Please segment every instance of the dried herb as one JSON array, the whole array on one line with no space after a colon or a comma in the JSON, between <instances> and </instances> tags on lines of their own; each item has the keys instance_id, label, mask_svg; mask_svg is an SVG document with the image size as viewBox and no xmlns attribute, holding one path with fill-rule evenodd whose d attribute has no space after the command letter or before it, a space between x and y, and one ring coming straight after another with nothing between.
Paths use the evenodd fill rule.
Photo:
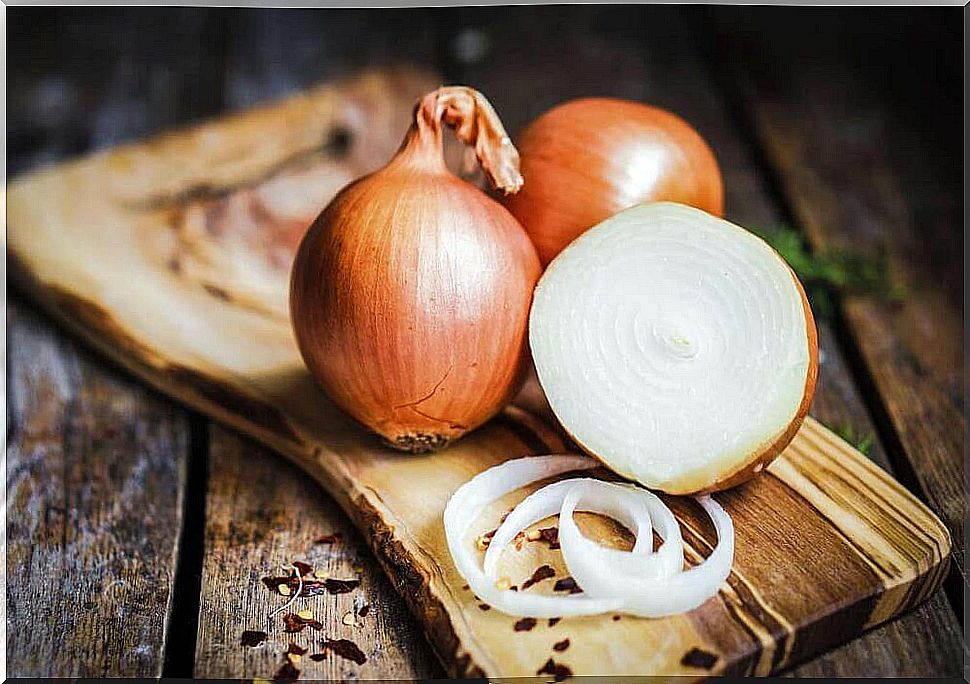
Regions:
<instances>
[{"instance_id":1,"label":"dried herb","mask_svg":"<svg viewBox=\"0 0 970 684\"><path fill-rule=\"evenodd\" d=\"M479 609L483 611L487 611L491 609L491 606L487 604L483 603L482 603L478 605Z\"/></svg>"},{"instance_id":2,"label":"dried herb","mask_svg":"<svg viewBox=\"0 0 970 684\"><path fill-rule=\"evenodd\" d=\"M273 681L294 681L298 679L300 675L300 670L295 667L289 660L285 660L273 677Z\"/></svg>"},{"instance_id":3,"label":"dried herb","mask_svg":"<svg viewBox=\"0 0 970 684\"><path fill-rule=\"evenodd\" d=\"M570 640L567 638L554 644L552 648L556 651L559 652L565 651L570 645Z\"/></svg>"},{"instance_id":4,"label":"dried herb","mask_svg":"<svg viewBox=\"0 0 970 684\"><path fill-rule=\"evenodd\" d=\"M554 585L554 591L559 592L567 592L571 594L582 593L582 590L571 576L567 576L556 581Z\"/></svg>"},{"instance_id":5,"label":"dried herb","mask_svg":"<svg viewBox=\"0 0 970 684\"><path fill-rule=\"evenodd\" d=\"M308 649L300 646L294 643L290 643L286 651L286 654L291 654L301 656L305 654Z\"/></svg>"},{"instance_id":6,"label":"dried herb","mask_svg":"<svg viewBox=\"0 0 970 684\"><path fill-rule=\"evenodd\" d=\"M514 625L514 631L518 632L521 631L531 631L536 625L538 621L534 618L530 617L525 617L517 621Z\"/></svg>"},{"instance_id":7,"label":"dried herb","mask_svg":"<svg viewBox=\"0 0 970 684\"><path fill-rule=\"evenodd\" d=\"M512 585L509 587L509 591L517 592L519 591L519 587L516 585Z\"/></svg>"},{"instance_id":8,"label":"dried herb","mask_svg":"<svg viewBox=\"0 0 970 684\"><path fill-rule=\"evenodd\" d=\"M800 232L786 226L774 231L751 230L766 241L784 257L803 283L818 318L830 315L832 308L832 293L855 293L875 296L888 301L900 301L908 296L907 290L891 277L888 251L884 245L877 246L866 254L836 249L814 252L809 250Z\"/></svg>"},{"instance_id":9,"label":"dried herb","mask_svg":"<svg viewBox=\"0 0 970 684\"><path fill-rule=\"evenodd\" d=\"M613 621L619 621L621 618L621 616L619 615L613 615L612 618Z\"/></svg>"},{"instance_id":10,"label":"dried herb","mask_svg":"<svg viewBox=\"0 0 970 684\"><path fill-rule=\"evenodd\" d=\"M712 668L718 659L717 655L695 647L686 653L681 660L681 664L685 666L706 669Z\"/></svg>"},{"instance_id":11,"label":"dried herb","mask_svg":"<svg viewBox=\"0 0 970 684\"><path fill-rule=\"evenodd\" d=\"M326 651L331 651L344 658L352 661L359 665L363 664L367 659L365 655L353 641L346 639L339 639L337 640L328 640L325 644Z\"/></svg>"},{"instance_id":12,"label":"dried herb","mask_svg":"<svg viewBox=\"0 0 970 684\"><path fill-rule=\"evenodd\" d=\"M314 542L316 544L334 544L342 541L343 537L342 533L336 531L335 533L324 535L315 539Z\"/></svg>"},{"instance_id":13,"label":"dried herb","mask_svg":"<svg viewBox=\"0 0 970 684\"><path fill-rule=\"evenodd\" d=\"M828 426L843 439L853 445L859 451L865 455L869 455L874 443L874 436L872 432L868 432L864 435L848 421L844 421L837 427Z\"/></svg>"},{"instance_id":14,"label":"dried herb","mask_svg":"<svg viewBox=\"0 0 970 684\"><path fill-rule=\"evenodd\" d=\"M548 619L548 626L551 627L555 626L562 618L558 617L553 617Z\"/></svg>"},{"instance_id":15,"label":"dried herb","mask_svg":"<svg viewBox=\"0 0 970 684\"><path fill-rule=\"evenodd\" d=\"M522 584L522 590L525 590L541 581L555 576L555 571L550 565L542 565L534 571L531 577Z\"/></svg>"},{"instance_id":16,"label":"dried herb","mask_svg":"<svg viewBox=\"0 0 970 684\"><path fill-rule=\"evenodd\" d=\"M324 660L327 656L326 651L321 653L314 653L309 656L310 660L317 662Z\"/></svg>"},{"instance_id":17,"label":"dried herb","mask_svg":"<svg viewBox=\"0 0 970 684\"><path fill-rule=\"evenodd\" d=\"M551 658L537 671L537 675L549 675L553 676L556 682L562 681L567 678L572 676L572 672L571 669L564 665L555 663L555 661Z\"/></svg>"},{"instance_id":18,"label":"dried herb","mask_svg":"<svg viewBox=\"0 0 970 684\"><path fill-rule=\"evenodd\" d=\"M247 630L242 633L241 640L241 645L249 647L256 647L263 643L267 638L267 633L262 631L255 631Z\"/></svg>"}]
</instances>

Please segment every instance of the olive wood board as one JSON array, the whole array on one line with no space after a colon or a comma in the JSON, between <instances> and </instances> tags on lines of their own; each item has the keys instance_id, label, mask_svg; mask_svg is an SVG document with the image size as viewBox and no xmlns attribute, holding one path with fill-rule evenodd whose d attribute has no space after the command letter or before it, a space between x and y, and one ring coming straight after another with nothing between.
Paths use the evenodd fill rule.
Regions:
<instances>
[{"instance_id":1,"label":"olive wood board","mask_svg":"<svg viewBox=\"0 0 970 684\"><path fill-rule=\"evenodd\" d=\"M770 674L853 637L919 603L939 587L949 562L950 538L938 519L894 479L810 417L790 445L755 481L716 495L734 520L737 534L734 567L719 595L687 614L660 619L602 616L566 619L516 632L516 619L481 607L455 569L445 543L441 514L451 493L474 474L512 457L569 450L532 376L515 402L496 418L438 454L415 456L390 450L339 411L309 377L291 335L285 303L289 264L301 234L339 186L387 161L399 144L418 96L438 84L431 75L403 68L363 73L260 108L102 152L14 179L8 189L8 257L15 281L62 324L151 385L282 453L319 482L346 510L419 620L449 673L456 676L535 676L550 657L575 675ZM500 572L520 584L543 562L566 574L558 552L539 541L507 550ZM667 498L682 523L690 563L707 554L715 541L713 529L691 500ZM630 543L626 532L601 517L578 515L586 534L619 545ZM489 508L472 535L494 528L499 518L523 493L514 493ZM420 401L430 414L448 381ZM528 591L551 592L554 580L544 580ZM551 649L568 638L566 650Z\"/></svg>"}]
</instances>

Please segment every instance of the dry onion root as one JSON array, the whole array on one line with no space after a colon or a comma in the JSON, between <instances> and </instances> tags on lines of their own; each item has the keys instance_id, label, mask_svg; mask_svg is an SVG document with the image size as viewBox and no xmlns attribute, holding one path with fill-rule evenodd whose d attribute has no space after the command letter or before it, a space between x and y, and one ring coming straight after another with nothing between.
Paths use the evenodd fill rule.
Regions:
<instances>
[{"instance_id":1,"label":"dry onion root","mask_svg":"<svg viewBox=\"0 0 970 684\"><path fill-rule=\"evenodd\" d=\"M766 467L792 439L809 409L817 376L817 336L813 317L801 285L785 261L761 239L738 226L688 206L665 202L640 205L619 213L581 235L552 262L538 283L530 318L530 344L540 382L558 420L582 448L616 472L647 487L677 495L720 490L741 483Z\"/></svg>"},{"instance_id":2,"label":"dry onion root","mask_svg":"<svg viewBox=\"0 0 970 684\"><path fill-rule=\"evenodd\" d=\"M455 564L473 592L492 607L509 615L539 618L621 612L644 617L656 617L690 611L715 594L728 576L733 561L734 531L730 518L708 495L697 499L713 520L719 541L709 558L690 570L683 571L683 541L675 517L659 498L640 487L585 478L565 479L537 490L513 509L493 536L481 567L468 534L469 527L486 505L527 484L568 472L596 467L597 462L584 456L550 455L511 460L480 473L458 489L447 504L444 515L446 539ZM560 544L567 567L584 594L561 597L511 591L497 587L496 572L501 553L519 531L558 511L560 515ZM610 515L636 533L636 542L631 552L605 547L582 536L571 517L576 509ZM652 548L654 521L663 543L655 553Z\"/></svg>"}]
</instances>

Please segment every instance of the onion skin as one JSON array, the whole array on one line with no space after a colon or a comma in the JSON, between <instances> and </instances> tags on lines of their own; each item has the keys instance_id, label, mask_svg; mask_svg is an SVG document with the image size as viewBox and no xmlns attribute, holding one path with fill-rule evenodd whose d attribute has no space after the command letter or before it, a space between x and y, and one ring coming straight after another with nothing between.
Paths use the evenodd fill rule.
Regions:
<instances>
[{"instance_id":1,"label":"onion skin","mask_svg":"<svg viewBox=\"0 0 970 684\"><path fill-rule=\"evenodd\" d=\"M513 192L521 186L516 153L488 102L472 89L452 87L429 93L415 109L416 120L397 155L386 167L345 187L322 212L303 239L293 267L290 296L291 319L300 351L312 375L337 405L396 448L412 452L437 450L490 418L511 400L521 383L532 292L541 270L535 250L521 226L500 204L447 170L442 157L441 122L455 127L459 138L473 145L486 174L499 189Z\"/></svg>"},{"instance_id":2,"label":"onion skin","mask_svg":"<svg viewBox=\"0 0 970 684\"><path fill-rule=\"evenodd\" d=\"M579 234L625 208L648 201L676 201L723 217L724 192L721 173L713 151L695 129L674 114L646 104L609 98L591 98L569 101L550 110L528 125L515 140L521 156L521 168L525 184L522 191L502 200L527 231L536 246L544 267Z\"/></svg>"}]
</instances>

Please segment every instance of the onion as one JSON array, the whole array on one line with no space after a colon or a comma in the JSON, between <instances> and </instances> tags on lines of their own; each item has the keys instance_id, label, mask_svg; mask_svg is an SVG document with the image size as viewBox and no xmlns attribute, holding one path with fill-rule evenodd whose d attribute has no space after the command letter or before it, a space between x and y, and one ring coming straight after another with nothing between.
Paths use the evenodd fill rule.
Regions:
<instances>
[{"instance_id":1,"label":"onion","mask_svg":"<svg viewBox=\"0 0 970 684\"><path fill-rule=\"evenodd\" d=\"M622 604L620 599L599 600L584 596L553 597L496 588L495 577L484 573L475 557L476 551L468 536L468 529L484 507L508 493L531 483L570 471L595 467L598 463L586 457L553 455L516 459L493 467L479 474L463 485L453 494L446 506L443 519L448 547L457 568L475 595L496 609L511 615L537 617L555 617L573 615L589 615L619 610Z\"/></svg>"},{"instance_id":2,"label":"onion","mask_svg":"<svg viewBox=\"0 0 970 684\"><path fill-rule=\"evenodd\" d=\"M487 504L524 485L573 470L593 468L595 461L577 456L540 456L513 460L486 470L459 488L450 499L444 513L445 538L457 568L475 594L494 608L514 616L547 617L622 612L644 617L655 617L689 611L717 593L730 572L733 560L734 532L730 518L708 495L697 499L714 521L719 541L710 556L696 567L683 572L683 541L674 515L659 498L643 489L630 485L583 478L568 479L545 486L527 497L511 511L491 538L482 569L476 560L475 551L468 538L468 529ZM495 576L501 554L519 531L559 511L560 515L560 544L567 567L585 594L580 596L544 596L498 588ZM571 517L577 508L611 516L636 532L636 543L630 552L602 546L582 536ZM658 520L658 532L664 540L659 550L654 553L652 520Z\"/></svg>"},{"instance_id":3,"label":"onion","mask_svg":"<svg viewBox=\"0 0 970 684\"><path fill-rule=\"evenodd\" d=\"M511 398L521 383L528 311L540 267L534 248L519 223L497 201L449 172L442 157L442 123L453 127L461 140L472 146L487 177L497 189L509 193L519 190L518 156L493 109L480 93L465 87L444 87L425 96L415 108L415 119L397 155L382 169L345 187L320 214L301 243L292 270L290 296L291 319L299 349L312 375L338 406L397 448L418 453L439 448L494 416Z\"/></svg>"},{"instance_id":4,"label":"onion","mask_svg":"<svg viewBox=\"0 0 970 684\"><path fill-rule=\"evenodd\" d=\"M697 209L672 203L652 203L625 210L583 234L551 263L537 286L530 321L530 342L538 377L555 415L575 441L615 472L649 487L678 495L718 490L740 483L766 467L791 440L809 409L817 376L817 337L813 317L800 283L782 258L763 241L742 228Z\"/></svg>"},{"instance_id":5,"label":"onion","mask_svg":"<svg viewBox=\"0 0 970 684\"><path fill-rule=\"evenodd\" d=\"M689 124L670 112L640 103L606 98L594 98L569 101L543 114L518 135L516 142L522 157L523 191L503 201L533 238L543 264L547 264L578 235L617 212L642 202L668 200L692 205L719 216L723 214L723 184L717 161L709 146Z\"/></svg>"}]
</instances>

